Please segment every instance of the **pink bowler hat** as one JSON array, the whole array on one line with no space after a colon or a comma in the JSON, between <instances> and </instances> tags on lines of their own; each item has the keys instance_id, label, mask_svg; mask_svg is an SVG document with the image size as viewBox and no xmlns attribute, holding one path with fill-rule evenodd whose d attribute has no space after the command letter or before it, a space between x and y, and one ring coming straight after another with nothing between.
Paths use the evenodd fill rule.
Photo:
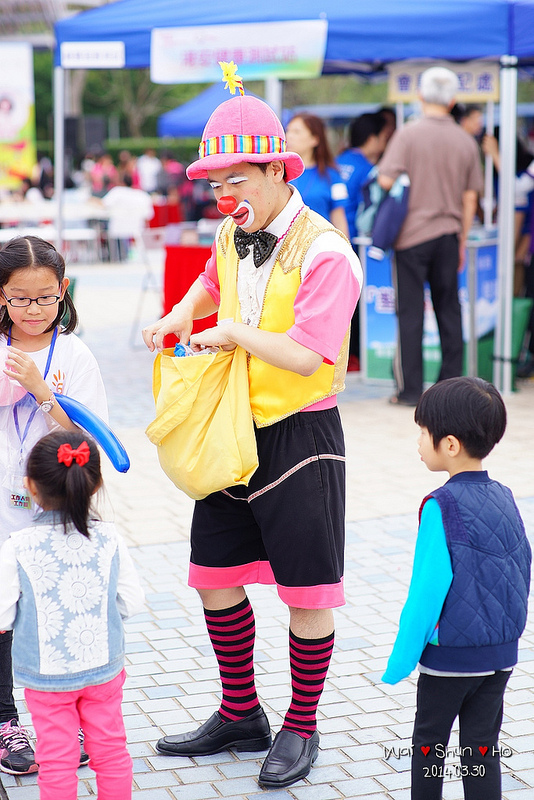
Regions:
<instances>
[{"instance_id":1,"label":"pink bowler hat","mask_svg":"<svg viewBox=\"0 0 534 800\"><path fill-rule=\"evenodd\" d=\"M286 171L286 179L289 181L300 176L304 170L302 159L297 153L286 150L285 134L279 119L271 108L264 101L249 95L240 95L224 102L217 107L210 117L205 127L199 149L199 159L191 164L186 171L189 179L206 179L208 170L216 170L245 162L254 163L263 163L279 160L285 163Z\"/></svg>"}]
</instances>

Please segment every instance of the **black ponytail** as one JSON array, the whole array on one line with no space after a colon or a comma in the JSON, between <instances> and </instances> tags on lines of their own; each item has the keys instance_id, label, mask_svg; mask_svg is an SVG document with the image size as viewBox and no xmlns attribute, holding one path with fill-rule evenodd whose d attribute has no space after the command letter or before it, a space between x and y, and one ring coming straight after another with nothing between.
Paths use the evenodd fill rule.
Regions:
<instances>
[{"instance_id":1,"label":"black ponytail","mask_svg":"<svg viewBox=\"0 0 534 800\"><path fill-rule=\"evenodd\" d=\"M39 502L44 509L57 511L61 515L66 533L68 524L73 524L76 529L88 538L93 493L102 485L99 450L96 444L85 432L64 430L47 435L36 444L29 455L26 470L26 476L35 483ZM79 455L71 455L71 451L78 451L82 445ZM60 460L65 449L68 457Z\"/></svg>"}]
</instances>

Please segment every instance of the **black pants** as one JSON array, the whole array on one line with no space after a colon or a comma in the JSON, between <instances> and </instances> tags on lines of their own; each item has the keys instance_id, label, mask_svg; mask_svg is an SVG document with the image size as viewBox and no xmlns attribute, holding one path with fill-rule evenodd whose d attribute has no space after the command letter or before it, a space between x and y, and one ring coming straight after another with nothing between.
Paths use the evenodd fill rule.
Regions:
<instances>
[{"instance_id":1,"label":"black pants","mask_svg":"<svg viewBox=\"0 0 534 800\"><path fill-rule=\"evenodd\" d=\"M0 634L0 725L13 719L18 719L18 714L14 703L13 692L13 684L12 657L11 653L13 632L10 630Z\"/></svg>"},{"instance_id":2,"label":"black pants","mask_svg":"<svg viewBox=\"0 0 534 800\"><path fill-rule=\"evenodd\" d=\"M492 675L480 677L439 677L421 673L418 680L417 695L417 708L413 736L412 779L411 800L442 800L443 772L446 750L454 720L459 716L459 734L460 757L465 800L501 800L501 778L498 740L503 714L503 698L510 671L499 671ZM461 774L451 764L452 778Z\"/></svg>"},{"instance_id":3,"label":"black pants","mask_svg":"<svg viewBox=\"0 0 534 800\"><path fill-rule=\"evenodd\" d=\"M396 251L393 271L398 321L398 346L394 364L394 373L400 399L416 403L423 391L423 361L422 348L424 313L424 285L426 280L429 284L441 342L442 362L438 380L460 376L463 370L463 347L461 309L458 296L458 278L459 248L457 234L448 234L407 249Z\"/></svg>"}]
</instances>

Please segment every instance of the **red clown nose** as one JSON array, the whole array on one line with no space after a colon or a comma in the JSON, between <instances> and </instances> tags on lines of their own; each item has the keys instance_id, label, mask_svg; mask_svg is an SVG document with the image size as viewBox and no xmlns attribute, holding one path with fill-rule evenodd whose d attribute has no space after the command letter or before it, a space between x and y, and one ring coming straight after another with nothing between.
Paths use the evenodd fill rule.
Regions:
<instances>
[{"instance_id":1,"label":"red clown nose","mask_svg":"<svg viewBox=\"0 0 534 800\"><path fill-rule=\"evenodd\" d=\"M236 198L229 196L223 196L218 200L217 204L217 208L219 212L225 215L231 214L232 212L236 210L238 204Z\"/></svg>"}]
</instances>

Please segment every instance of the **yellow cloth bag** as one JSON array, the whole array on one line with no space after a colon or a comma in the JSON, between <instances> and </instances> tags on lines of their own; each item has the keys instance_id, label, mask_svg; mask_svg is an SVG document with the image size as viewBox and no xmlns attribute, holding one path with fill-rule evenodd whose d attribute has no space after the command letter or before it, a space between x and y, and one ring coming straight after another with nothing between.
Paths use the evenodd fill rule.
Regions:
<instances>
[{"instance_id":1,"label":"yellow cloth bag","mask_svg":"<svg viewBox=\"0 0 534 800\"><path fill-rule=\"evenodd\" d=\"M194 499L202 499L211 493L238 484L247 485L258 464L255 436L249 398L246 351L238 347L231 351L221 351L194 356L174 357L172 348L157 355L154 363L153 386L157 417L146 429L147 436L158 448L158 456L162 469L178 488Z\"/></svg>"},{"instance_id":2,"label":"yellow cloth bag","mask_svg":"<svg viewBox=\"0 0 534 800\"><path fill-rule=\"evenodd\" d=\"M156 356L153 373L153 388L157 417L146 429L147 436L158 448L158 456L162 469L177 487L196 500L204 498L209 494L239 484L247 485L258 465L256 442L249 393L247 354L242 347L229 351L221 350L194 356L174 357L172 348ZM217 254L225 259L226 266L219 318L241 321L238 296L235 289L237 278L237 254L227 260L223 254Z\"/></svg>"}]
</instances>

